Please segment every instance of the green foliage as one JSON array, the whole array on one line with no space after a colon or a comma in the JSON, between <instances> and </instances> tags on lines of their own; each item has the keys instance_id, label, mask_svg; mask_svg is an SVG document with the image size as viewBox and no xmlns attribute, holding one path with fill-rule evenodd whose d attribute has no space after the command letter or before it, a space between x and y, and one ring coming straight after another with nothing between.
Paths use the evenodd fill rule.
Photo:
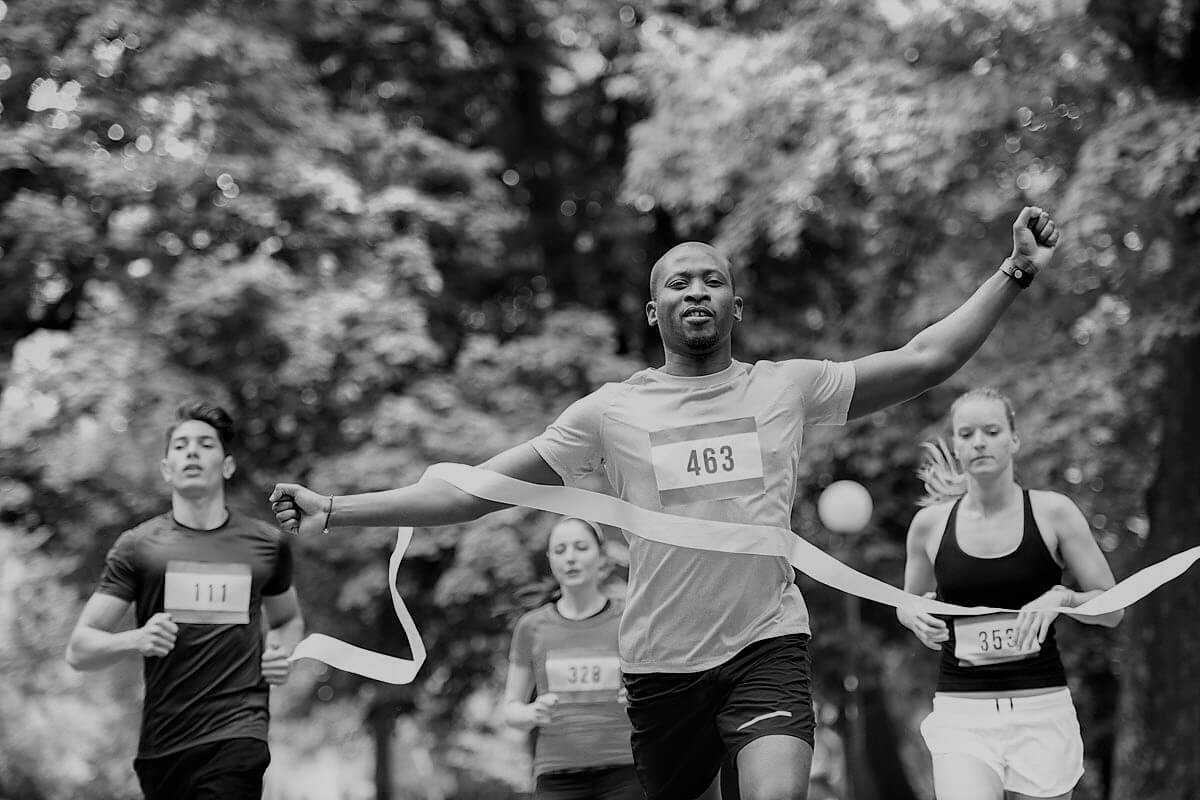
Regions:
<instances>
[{"instance_id":1,"label":"green foliage","mask_svg":"<svg viewBox=\"0 0 1200 800\"><path fill-rule=\"evenodd\" d=\"M51 0L0 7L0 381L0 564L19 564L30 573L3 572L0 595L55 609L39 639L8 616L4 649L37 684L0 695L4 718L35 719L39 738L4 745L0 793L82 797L80 775L105 768L95 791L118 796L130 745L97 732L134 729L101 687L75 682L58 660L73 595L91 588L103 554L121 529L165 507L157 470L163 423L179 400L206 395L228 405L243 424L233 502L260 515L271 483L293 477L329 493L381 489L412 481L433 461L475 462L533 435L573 399L656 358L657 343L643 316L646 270L657 253L684 238L712 239L734 259L748 317L735 339L739 358L852 357L896 345L955 306L1008 251L1010 221L1026 202L1050 208L1067 233L1061 253L965 371L927 396L844 429L808 435L795 530L899 584L920 440L936 435L956 391L984 382L1000 386L1017 404L1022 482L1065 491L1081 505L1120 577L1154 544L1146 496L1155 486L1168 350L1197 332L1200 121L1196 103L1196 4L1147 3L1131 16L1122 2L894 4L852 0L410 2L302 0L202 5ZM295 715L406 714L450 742L471 698L497 687L518 589L538 577L543 515L514 509L471 525L419 532L401 574L401 588L427 638L431 661L416 685L396 691L313 670L296 691ZM298 578L309 627L390 652L400 650L384 581L391 531L361 530L298 544ZM899 717L916 718L931 688L920 652L884 609L867 608L862 642L840 631L841 597L805 584L818 628L818 688L822 701L839 696L841 656L854 645L890 683ZM1115 680L1111 642L1088 627L1068 647L1087 728L1108 735ZM852 545L830 541L808 500L837 477L859 478L876 496L875 527ZM42 734L69 713L96 723L61 742ZM73 687L64 700L49 698L53 682ZM50 770L69 741L68 769Z\"/></svg>"},{"instance_id":2,"label":"green foliage","mask_svg":"<svg viewBox=\"0 0 1200 800\"><path fill-rule=\"evenodd\" d=\"M1112 38L1114 17L1098 21L1066 9L1056 17L1030 7L936 10L890 32L831 6L826 11L851 26L843 59L827 38L821 51L802 24L737 34L671 21L652 37L639 65L654 112L634 129L625 192L662 206L684 237L713 238L734 258L752 322L738 340L747 356L795 354L798 331L816 354L849 357L900 344L916 329L954 307L1007 252L1008 224L1024 202L1049 207L1067 232L1061 257L1018 305L972 365L942 389L838 433L808 437L809 497L835 477L857 476L877 493L879 534L860 541L855 557L871 573L899 583L903 534L918 488L911 475L922 430L931 437L956 390L985 382L1014 397L1024 446L1019 467L1023 483L1066 491L1082 506L1119 577L1128 574L1148 533L1146 493L1151 486L1163 379L1159 344L1196 333L1197 272L1182 254L1195 251L1196 100L1157 99L1129 79L1128 51ZM1086 649L1109 657L1072 659L1082 685L1112 688L1116 658L1111 639L1091 629L1079 633ZM816 661L823 693L837 692L842 650L859 646L828 624L820 633L827 662ZM898 635L887 613L872 619L881 628L862 649L888 663L882 643ZM834 601L815 589L809 593L816 620L840 618ZM1108 725L1105 700L1091 702L1084 688L1083 714L1102 732ZM800 507L796 530L826 546L810 507Z\"/></svg>"},{"instance_id":3,"label":"green foliage","mask_svg":"<svg viewBox=\"0 0 1200 800\"><path fill-rule=\"evenodd\" d=\"M67 667L62 652L79 607L73 592L61 582L69 562L57 561L37 551L38 539L23 535L11 526L0 525L0 676L0 711L7 723L0 730L0 797L51 798L112 798L137 796L131 775L125 767L131 755L138 712L118 700L133 684L131 671L93 681ZM4 487L5 506L11 501L12 487Z\"/></svg>"}]
</instances>

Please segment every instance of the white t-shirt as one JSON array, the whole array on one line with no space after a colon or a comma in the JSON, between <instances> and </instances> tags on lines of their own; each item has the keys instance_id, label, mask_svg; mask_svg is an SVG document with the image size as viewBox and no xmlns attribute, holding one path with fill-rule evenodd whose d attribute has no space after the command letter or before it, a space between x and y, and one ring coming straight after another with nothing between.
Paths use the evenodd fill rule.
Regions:
<instances>
[{"instance_id":1,"label":"white t-shirt","mask_svg":"<svg viewBox=\"0 0 1200 800\"><path fill-rule=\"evenodd\" d=\"M622 383L609 383L570 406L531 444L569 486L600 467L621 498L643 508L688 517L789 528L804 425L845 423L856 379L852 364L810 360L735 362L719 373L696 377L671 376L656 369L641 370ZM622 669L631 673L700 671L721 664L755 641L809 630L807 610L786 558L717 553L659 544L631 536L629 590L619 638Z\"/></svg>"}]
</instances>

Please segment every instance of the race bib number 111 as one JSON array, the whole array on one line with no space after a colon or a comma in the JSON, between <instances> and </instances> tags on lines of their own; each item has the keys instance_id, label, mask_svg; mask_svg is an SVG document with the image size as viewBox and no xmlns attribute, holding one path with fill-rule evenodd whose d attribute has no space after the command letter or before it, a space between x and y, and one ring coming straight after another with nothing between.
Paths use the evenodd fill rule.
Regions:
<instances>
[{"instance_id":1,"label":"race bib number 111","mask_svg":"<svg viewBox=\"0 0 1200 800\"><path fill-rule=\"evenodd\" d=\"M173 621L194 624L248 624L251 593L251 568L246 563L218 563L175 561L168 561L164 582L164 610L172 615Z\"/></svg>"},{"instance_id":2,"label":"race bib number 111","mask_svg":"<svg viewBox=\"0 0 1200 800\"><path fill-rule=\"evenodd\" d=\"M755 418L742 418L654 431L649 434L652 464L663 507L707 500L727 499L761 493L764 489L762 451Z\"/></svg>"}]
</instances>

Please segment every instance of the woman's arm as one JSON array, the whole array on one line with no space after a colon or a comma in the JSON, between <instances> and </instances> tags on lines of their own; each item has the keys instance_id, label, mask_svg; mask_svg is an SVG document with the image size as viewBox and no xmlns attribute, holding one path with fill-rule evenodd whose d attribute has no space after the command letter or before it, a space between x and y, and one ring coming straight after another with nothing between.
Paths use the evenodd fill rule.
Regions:
<instances>
[{"instance_id":1,"label":"woman's arm","mask_svg":"<svg viewBox=\"0 0 1200 800\"><path fill-rule=\"evenodd\" d=\"M1070 498L1056 492L1046 492L1049 515L1065 566L1075 578L1081 590L1075 591L1062 586L1064 605L1071 608L1081 605L1115 585L1115 580L1108 562L1100 549L1082 512ZM1075 617L1081 622L1114 628L1123 618L1124 610L1120 609L1103 615Z\"/></svg>"},{"instance_id":2,"label":"woman's arm","mask_svg":"<svg viewBox=\"0 0 1200 800\"><path fill-rule=\"evenodd\" d=\"M534 703L528 702L534 690L533 672L529 666L510 663L506 680L504 699L504 718L508 725L526 733L539 724L537 720L537 710Z\"/></svg>"},{"instance_id":3,"label":"woman's arm","mask_svg":"<svg viewBox=\"0 0 1200 800\"><path fill-rule=\"evenodd\" d=\"M919 595L927 595L933 592L936 586L933 564L929 555L929 539L936 526L936 513L933 508L922 508L914 516L906 536L906 554L904 588L906 592ZM948 640L948 629L944 621L930 614L897 607L896 611L897 619L916 636L928 649L941 650L941 642Z\"/></svg>"}]
</instances>

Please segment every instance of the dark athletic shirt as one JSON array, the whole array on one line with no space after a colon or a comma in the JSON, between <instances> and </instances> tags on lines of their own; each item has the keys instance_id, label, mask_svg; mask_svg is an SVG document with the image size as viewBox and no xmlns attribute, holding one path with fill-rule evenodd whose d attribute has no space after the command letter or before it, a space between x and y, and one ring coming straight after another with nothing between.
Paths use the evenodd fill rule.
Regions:
<instances>
[{"instance_id":1,"label":"dark athletic shirt","mask_svg":"<svg viewBox=\"0 0 1200 800\"><path fill-rule=\"evenodd\" d=\"M633 761L630 739L630 723L624 706L617 701L621 678L617 649L618 629L622 613L622 603L610 600L601 611L585 619L573 620L563 617L553 602L522 615L515 628L510 650L510 661L532 668L537 695L553 692L560 697L553 723L535 729L534 775L629 764Z\"/></svg>"},{"instance_id":2,"label":"dark athletic shirt","mask_svg":"<svg viewBox=\"0 0 1200 800\"><path fill-rule=\"evenodd\" d=\"M246 737L267 740L268 721L268 686L261 674L264 623L261 610L262 597L281 594L292 586L292 559L289 538L273 526L233 510L225 524L212 531L193 530L175 521L170 513L155 517L122 534L108 553L97 591L134 603L138 627L164 608L169 574L173 606L170 612L180 628L173 650L162 658L143 658L145 693L138 757L155 757L212 741Z\"/></svg>"},{"instance_id":3,"label":"dark athletic shirt","mask_svg":"<svg viewBox=\"0 0 1200 800\"><path fill-rule=\"evenodd\" d=\"M1045 543L1032 512L1029 494L1026 489L1023 493L1024 517L1022 539L1014 551L998 557L978 558L964 553L957 542L956 519L961 500L956 501L950 513L934 562L934 573L940 600L966 606L987 606L1016 609L1040 596L1062 580L1062 569L1054 560ZM972 630L973 641L980 641L984 656L997 653L995 646L1012 639L1015 618L945 617L950 630L950 639L943 643L937 692L980 692L1017 690L1066 686L1066 676L1057 646L1053 624L1038 653L992 663L969 663L956 656L956 624L977 623L981 626Z\"/></svg>"}]
</instances>

